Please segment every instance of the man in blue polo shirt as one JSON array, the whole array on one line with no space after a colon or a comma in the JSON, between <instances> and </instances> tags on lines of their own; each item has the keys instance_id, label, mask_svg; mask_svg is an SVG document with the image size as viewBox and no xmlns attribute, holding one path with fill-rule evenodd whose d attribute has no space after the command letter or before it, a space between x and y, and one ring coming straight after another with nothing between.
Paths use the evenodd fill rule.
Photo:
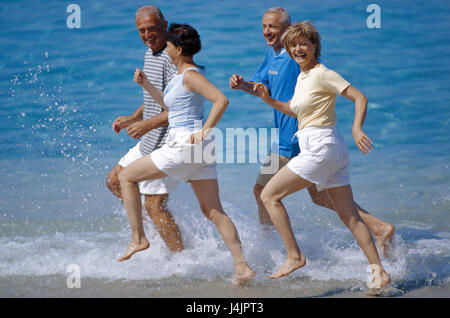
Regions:
<instances>
[{"instance_id":1,"label":"man in blue polo shirt","mask_svg":"<svg viewBox=\"0 0 450 318\"><path fill-rule=\"evenodd\" d=\"M267 86L271 95L274 99L286 102L290 101L294 93L297 80L300 70L299 65L292 59L283 47L280 40L282 35L291 24L289 13L284 8L276 7L266 11L262 19L263 35L267 43L271 48L265 59L250 81L245 81L242 76L234 74L230 77L229 84L230 88L244 91L258 97L258 93L254 89L254 83L262 83ZM273 175L286 164L292 158L298 155L300 151L297 139L294 135L298 130L298 123L296 119L273 109L275 127L279 129L279 142L277 147L272 147L272 151L266 159L254 185L254 194L257 203L260 223L266 227L272 225L269 215L260 199L260 195L264 187ZM394 231L394 226L374 217L355 203L359 213L375 237L378 246L384 254L392 241ZM319 192L314 184L307 188L313 202L321 206L334 210L333 206L326 192ZM269 174L267 168L275 165L279 168Z\"/></svg>"}]
</instances>

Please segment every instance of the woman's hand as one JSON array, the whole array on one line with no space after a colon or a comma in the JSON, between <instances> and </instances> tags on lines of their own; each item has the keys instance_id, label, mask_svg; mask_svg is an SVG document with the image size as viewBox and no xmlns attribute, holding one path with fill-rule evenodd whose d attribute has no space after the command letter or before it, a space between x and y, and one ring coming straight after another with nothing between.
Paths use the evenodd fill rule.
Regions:
<instances>
[{"instance_id":1,"label":"woman's hand","mask_svg":"<svg viewBox=\"0 0 450 318\"><path fill-rule=\"evenodd\" d=\"M361 129L357 128L353 128L352 131L353 136L356 144L361 151L366 155L369 151L370 153L373 148L372 146L373 142L372 141Z\"/></svg>"},{"instance_id":2,"label":"woman's hand","mask_svg":"<svg viewBox=\"0 0 450 318\"><path fill-rule=\"evenodd\" d=\"M265 84L261 83L254 83L253 89L254 93L255 91L263 101L272 107L285 114L292 117L297 118L297 116L290 108L290 101L288 102L283 102L273 99L270 94L268 87Z\"/></svg>"},{"instance_id":3,"label":"woman's hand","mask_svg":"<svg viewBox=\"0 0 450 318\"><path fill-rule=\"evenodd\" d=\"M138 68L137 68L134 74L134 80L135 82L143 87L149 82L147 77L145 73L141 70Z\"/></svg>"},{"instance_id":4,"label":"woman's hand","mask_svg":"<svg viewBox=\"0 0 450 318\"><path fill-rule=\"evenodd\" d=\"M269 104L270 104L271 97L268 89L267 86L262 83L255 83L254 86L253 90L258 93L261 99L265 102Z\"/></svg>"},{"instance_id":5,"label":"woman's hand","mask_svg":"<svg viewBox=\"0 0 450 318\"><path fill-rule=\"evenodd\" d=\"M187 141L188 143L193 144L198 144L200 143L205 139L208 134L208 133L206 130L202 129L198 131L191 134Z\"/></svg>"}]
</instances>

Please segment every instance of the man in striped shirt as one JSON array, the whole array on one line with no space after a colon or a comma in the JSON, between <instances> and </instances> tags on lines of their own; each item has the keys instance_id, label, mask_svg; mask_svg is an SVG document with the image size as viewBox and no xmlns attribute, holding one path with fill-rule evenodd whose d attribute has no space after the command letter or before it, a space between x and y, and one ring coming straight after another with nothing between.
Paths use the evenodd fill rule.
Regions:
<instances>
[{"instance_id":1,"label":"man in striped shirt","mask_svg":"<svg viewBox=\"0 0 450 318\"><path fill-rule=\"evenodd\" d=\"M120 183L118 176L122 169L142 157L161 147L165 141L168 123L168 113L161 108L144 89L143 94L144 100L142 105L130 116L119 116L113 123L113 128L118 134L122 128L127 130L127 134L134 139L141 139L119 162L109 173L105 183L112 193L122 199ZM166 45L165 36L167 28L167 23L158 7L145 6L138 9L136 13L136 26L142 41L149 47L145 55L143 70L151 82L158 88L163 91L176 71L176 67L171 62L165 49ZM184 249L180 230L167 208L168 195L176 188L177 180L167 177L162 179L146 181L139 183L139 190L145 197L145 207L165 243L171 251L178 252ZM127 259L123 257L120 261Z\"/></svg>"}]
</instances>

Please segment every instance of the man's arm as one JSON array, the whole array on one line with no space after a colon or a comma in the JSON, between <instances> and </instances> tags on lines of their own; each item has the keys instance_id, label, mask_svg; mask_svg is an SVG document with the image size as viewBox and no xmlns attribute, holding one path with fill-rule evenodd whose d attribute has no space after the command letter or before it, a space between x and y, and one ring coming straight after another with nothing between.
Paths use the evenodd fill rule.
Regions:
<instances>
[{"instance_id":1,"label":"man's arm","mask_svg":"<svg viewBox=\"0 0 450 318\"><path fill-rule=\"evenodd\" d=\"M232 89L237 89L242 90L255 96L259 97L259 92L256 90L254 90L254 86L255 82L249 81L245 81L242 76L235 74L233 74L230 78L229 83L229 87Z\"/></svg>"},{"instance_id":2,"label":"man's arm","mask_svg":"<svg viewBox=\"0 0 450 318\"><path fill-rule=\"evenodd\" d=\"M117 133L121 133L120 132L121 129L126 128L135 123L143 119L143 103L132 115L128 116L120 116L115 119L112 125L113 130Z\"/></svg>"},{"instance_id":3,"label":"man's arm","mask_svg":"<svg viewBox=\"0 0 450 318\"><path fill-rule=\"evenodd\" d=\"M164 110L163 112L146 120L141 120L135 123L130 125L127 129L127 134L134 139L138 139L150 131L157 128L168 126L168 111Z\"/></svg>"}]
</instances>

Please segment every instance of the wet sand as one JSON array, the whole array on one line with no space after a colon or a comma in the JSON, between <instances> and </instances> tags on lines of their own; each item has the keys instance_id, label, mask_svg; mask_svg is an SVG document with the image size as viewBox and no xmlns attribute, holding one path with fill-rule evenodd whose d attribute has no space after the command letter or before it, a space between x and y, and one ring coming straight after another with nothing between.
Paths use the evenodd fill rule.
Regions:
<instances>
[{"instance_id":1,"label":"wet sand","mask_svg":"<svg viewBox=\"0 0 450 318\"><path fill-rule=\"evenodd\" d=\"M16 276L0 277L0 297L5 298L262 298L374 298L366 294L367 288L355 285L355 282L332 281L322 282L303 279L283 279L274 281L261 279L252 282L246 286L235 287L231 283L231 278L203 280L187 280L179 278L160 280L125 281L90 278L81 278L80 283L80 288L67 288L67 277L62 275L51 275L49 276ZM379 297L398 298L450 298L450 282L445 284L406 289L388 288Z\"/></svg>"}]
</instances>

